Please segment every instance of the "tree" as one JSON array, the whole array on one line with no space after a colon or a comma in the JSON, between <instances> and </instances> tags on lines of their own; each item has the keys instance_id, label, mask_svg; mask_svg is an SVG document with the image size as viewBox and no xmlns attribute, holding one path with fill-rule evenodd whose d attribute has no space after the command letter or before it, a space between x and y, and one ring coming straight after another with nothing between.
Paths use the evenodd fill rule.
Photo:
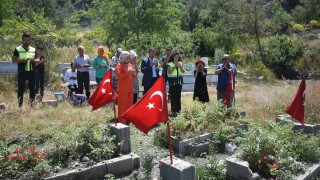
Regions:
<instances>
[{"instance_id":1,"label":"tree","mask_svg":"<svg viewBox=\"0 0 320 180\"><path fill-rule=\"evenodd\" d=\"M281 78L284 77L290 79L295 79L299 78L299 73L296 72L295 68L297 67L297 63L299 59L303 54L303 47L301 42L297 40L295 40L283 35L275 35L277 36L268 38L261 43L264 52L265 58L266 59L264 63L276 76L277 78Z\"/></svg>"},{"instance_id":2,"label":"tree","mask_svg":"<svg viewBox=\"0 0 320 180\"><path fill-rule=\"evenodd\" d=\"M136 36L138 41L141 34L155 34L153 33L159 34L163 36L170 34L170 30L174 29L174 26L180 26L179 21L180 15L179 8L179 4L171 0L112 0L108 2L104 1L97 0L93 2L92 16L97 18L97 23L102 22L103 27L107 30L110 35L110 40L115 43L119 43L127 40L132 36Z\"/></svg>"}]
</instances>

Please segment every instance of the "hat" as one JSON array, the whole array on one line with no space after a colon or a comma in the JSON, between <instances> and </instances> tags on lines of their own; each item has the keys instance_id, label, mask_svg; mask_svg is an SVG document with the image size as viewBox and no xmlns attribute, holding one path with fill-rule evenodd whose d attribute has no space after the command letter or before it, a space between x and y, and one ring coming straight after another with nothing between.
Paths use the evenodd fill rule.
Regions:
<instances>
[{"instance_id":1,"label":"hat","mask_svg":"<svg viewBox=\"0 0 320 180\"><path fill-rule=\"evenodd\" d=\"M123 51L122 48L117 48L117 52L122 52Z\"/></svg>"},{"instance_id":2,"label":"hat","mask_svg":"<svg viewBox=\"0 0 320 180\"><path fill-rule=\"evenodd\" d=\"M137 55L135 51L133 50L131 50L129 51L130 55L131 60L132 59L136 57L137 57Z\"/></svg>"},{"instance_id":3,"label":"hat","mask_svg":"<svg viewBox=\"0 0 320 180\"><path fill-rule=\"evenodd\" d=\"M127 51L122 51L119 57L119 62L123 62L121 63L125 62L126 59L128 55L129 55L131 54Z\"/></svg>"}]
</instances>

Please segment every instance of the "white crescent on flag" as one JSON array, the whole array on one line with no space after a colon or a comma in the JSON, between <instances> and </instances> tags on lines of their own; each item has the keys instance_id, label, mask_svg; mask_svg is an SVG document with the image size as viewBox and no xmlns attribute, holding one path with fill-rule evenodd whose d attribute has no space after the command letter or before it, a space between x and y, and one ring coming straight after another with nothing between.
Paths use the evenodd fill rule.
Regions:
<instances>
[{"instance_id":1,"label":"white crescent on flag","mask_svg":"<svg viewBox=\"0 0 320 180\"><path fill-rule=\"evenodd\" d=\"M150 100L151 100L153 96L158 95L160 96L161 100L161 108L162 109L158 108L160 112L162 112L163 106L163 95L161 91L156 91L150 96Z\"/></svg>"},{"instance_id":2,"label":"white crescent on flag","mask_svg":"<svg viewBox=\"0 0 320 180\"><path fill-rule=\"evenodd\" d=\"M111 83L109 82L111 82L110 79L106 79L103 83L103 85L107 82Z\"/></svg>"}]
</instances>

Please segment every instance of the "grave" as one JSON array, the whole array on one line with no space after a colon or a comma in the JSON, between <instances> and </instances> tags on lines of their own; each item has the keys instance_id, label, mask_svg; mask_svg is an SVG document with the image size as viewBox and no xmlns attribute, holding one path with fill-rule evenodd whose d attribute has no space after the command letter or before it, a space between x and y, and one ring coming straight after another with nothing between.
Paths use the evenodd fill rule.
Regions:
<instances>
[{"instance_id":1,"label":"grave","mask_svg":"<svg viewBox=\"0 0 320 180\"><path fill-rule=\"evenodd\" d=\"M194 180L195 178L195 166L192 164L188 162L182 160L178 158L174 157L173 158L172 165L170 162L170 157L166 157L168 158L161 159L160 162L159 169L160 167L160 179L171 180Z\"/></svg>"}]
</instances>

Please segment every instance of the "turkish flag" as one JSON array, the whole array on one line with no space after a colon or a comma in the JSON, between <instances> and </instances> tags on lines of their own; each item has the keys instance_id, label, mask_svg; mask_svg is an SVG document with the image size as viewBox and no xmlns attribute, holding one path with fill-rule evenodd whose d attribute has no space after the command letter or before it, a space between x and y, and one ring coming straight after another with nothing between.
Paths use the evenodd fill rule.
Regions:
<instances>
[{"instance_id":1,"label":"turkish flag","mask_svg":"<svg viewBox=\"0 0 320 180\"><path fill-rule=\"evenodd\" d=\"M122 117L131 122L139 129L146 134L147 134L152 127L156 124L161 122L165 122L168 120L168 116L167 97L165 89L165 84L163 76L160 76L154 84L148 91L137 103L130 107L127 111L123 113L121 117Z\"/></svg>"},{"instance_id":2,"label":"turkish flag","mask_svg":"<svg viewBox=\"0 0 320 180\"><path fill-rule=\"evenodd\" d=\"M299 86L299 88L295 95L295 96L291 101L290 103L285 110L286 114L287 113L297 120L303 125L304 123L304 110L305 94L306 88L305 77L303 77L301 82Z\"/></svg>"},{"instance_id":3,"label":"turkish flag","mask_svg":"<svg viewBox=\"0 0 320 180\"><path fill-rule=\"evenodd\" d=\"M88 102L92 107L93 108L92 111L93 111L109 103L114 101L117 97L117 95L112 86L112 73L110 68L108 71L101 82L98 87L89 99Z\"/></svg>"},{"instance_id":4,"label":"turkish flag","mask_svg":"<svg viewBox=\"0 0 320 180\"><path fill-rule=\"evenodd\" d=\"M228 105L230 101L232 92L234 88L233 85L233 71L231 71L230 74L229 81L226 92L225 98L222 103L225 105Z\"/></svg>"}]
</instances>

